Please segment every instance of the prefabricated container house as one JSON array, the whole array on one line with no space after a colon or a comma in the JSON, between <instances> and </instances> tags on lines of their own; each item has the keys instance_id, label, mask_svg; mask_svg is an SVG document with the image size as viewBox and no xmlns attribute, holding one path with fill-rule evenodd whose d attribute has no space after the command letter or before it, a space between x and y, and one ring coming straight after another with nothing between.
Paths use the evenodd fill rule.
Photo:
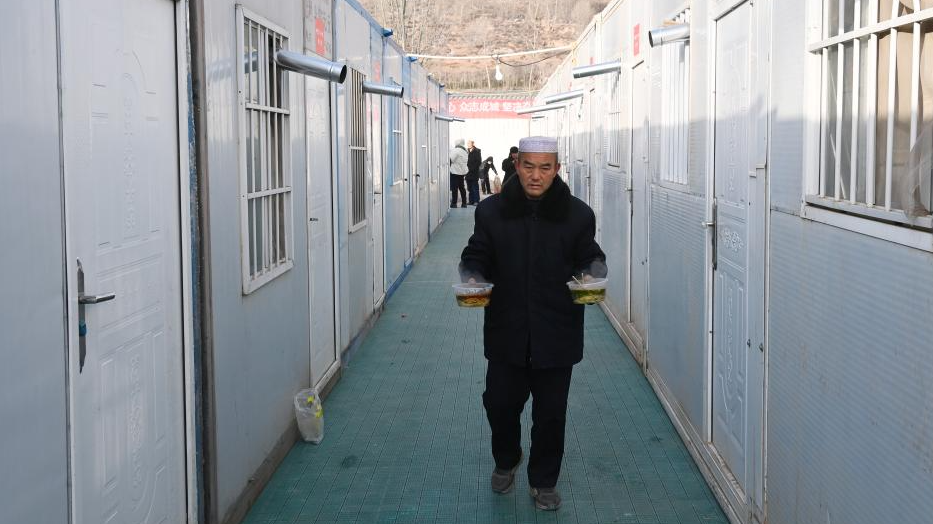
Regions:
<instances>
[{"instance_id":1,"label":"prefabricated container house","mask_svg":"<svg viewBox=\"0 0 933 524\"><path fill-rule=\"evenodd\" d=\"M0 480L0 522L239 522L296 436L291 400L297 390L314 385L324 393L339 377L342 358L381 310L383 303L446 214L447 93L353 0L89 1L5 3L0 12L11 27L0 36L0 56L6 73L0 83L3 125L0 158L4 189L0 194L3 288L0 382L0 417L4 420L0 458Z\"/></svg>"},{"instance_id":2,"label":"prefabricated container house","mask_svg":"<svg viewBox=\"0 0 933 524\"><path fill-rule=\"evenodd\" d=\"M933 2L916 0L692 0L620 0L609 3L577 41L576 48L539 94L536 105L582 90L561 109L540 113L533 126L562 136L562 158L574 192L597 211L600 241L608 256L612 284L604 309L644 370L733 522L808 523L928 522L933 508L933 380L933 242L930 184L933 129Z\"/></svg>"}]
</instances>

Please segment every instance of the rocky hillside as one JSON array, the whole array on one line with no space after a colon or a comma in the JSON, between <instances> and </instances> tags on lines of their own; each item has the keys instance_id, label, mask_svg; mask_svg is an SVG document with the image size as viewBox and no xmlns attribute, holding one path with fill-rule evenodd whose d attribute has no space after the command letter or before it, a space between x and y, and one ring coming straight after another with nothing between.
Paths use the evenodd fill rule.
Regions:
<instances>
[{"instance_id":1,"label":"rocky hillside","mask_svg":"<svg viewBox=\"0 0 933 524\"><path fill-rule=\"evenodd\" d=\"M594 15L605 7L609 0L542 0L518 3L513 0L474 0L456 3L438 0L359 0L383 26L394 29L396 39L410 53L457 56L494 54L562 46L573 43ZM505 58L500 67L504 76L502 83L495 80L495 63L491 60L463 61L423 60L426 67L452 91L517 91L538 89L564 57L564 52Z\"/></svg>"}]
</instances>

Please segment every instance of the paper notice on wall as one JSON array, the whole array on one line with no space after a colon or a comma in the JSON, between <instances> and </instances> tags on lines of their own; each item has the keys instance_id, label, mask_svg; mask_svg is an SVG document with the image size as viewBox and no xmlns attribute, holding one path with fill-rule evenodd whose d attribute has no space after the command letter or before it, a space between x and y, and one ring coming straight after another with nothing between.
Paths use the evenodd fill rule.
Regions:
<instances>
[{"instance_id":1,"label":"paper notice on wall","mask_svg":"<svg viewBox=\"0 0 933 524\"><path fill-rule=\"evenodd\" d=\"M305 38L304 45L306 53L314 53L326 59L332 59L333 50L332 9L331 0L305 0L304 4L305 28Z\"/></svg>"}]
</instances>

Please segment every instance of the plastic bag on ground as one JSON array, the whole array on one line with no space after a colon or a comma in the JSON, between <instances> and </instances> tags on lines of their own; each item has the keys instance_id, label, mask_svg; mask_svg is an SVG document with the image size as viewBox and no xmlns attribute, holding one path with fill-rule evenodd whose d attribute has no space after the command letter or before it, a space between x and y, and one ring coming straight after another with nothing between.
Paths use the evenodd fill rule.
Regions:
<instances>
[{"instance_id":1,"label":"plastic bag on ground","mask_svg":"<svg viewBox=\"0 0 933 524\"><path fill-rule=\"evenodd\" d=\"M304 389L300 391L295 395L294 402L296 418L298 427L304 441L319 444L323 439L323 407L316 389Z\"/></svg>"}]
</instances>

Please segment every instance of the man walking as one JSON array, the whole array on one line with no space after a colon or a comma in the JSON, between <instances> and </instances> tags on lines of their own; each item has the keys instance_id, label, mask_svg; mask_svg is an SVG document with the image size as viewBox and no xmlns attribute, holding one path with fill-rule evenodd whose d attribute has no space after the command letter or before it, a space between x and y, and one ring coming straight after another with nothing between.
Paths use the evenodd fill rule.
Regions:
<instances>
[{"instance_id":1,"label":"man walking","mask_svg":"<svg viewBox=\"0 0 933 524\"><path fill-rule=\"evenodd\" d=\"M467 187L469 196L469 205L476 205L480 202L479 187L480 166L483 162L480 149L476 147L474 141L470 140L468 143L468 172L466 176Z\"/></svg>"},{"instance_id":2,"label":"man walking","mask_svg":"<svg viewBox=\"0 0 933 524\"><path fill-rule=\"evenodd\" d=\"M456 139L455 147L451 149L449 154L450 168L450 174L451 208L456 208L458 203L457 196L459 191L459 193L463 209L467 207L466 192L464 186L464 178L468 171L468 153L464 145L464 139Z\"/></svg>"},{"instance_id":3,"label":"man walking","mask_svg":"<svg viewBox=\"0 0 933 524\"><path fill-rule=\"evenodd\" d=\"M515 165L518 155L519 148L513 145L510 149L509 156L503 159L501 166L503 171L503 184L508 181L510 177L516 173L516 165Z\"/></svg>"},{"instance_id":4,"label":"man walking","mask_svg":"<svg viewBox=\"0 0 933 524\"><path fill-rule=\"evenodd\" d=\"M595 216L587 205L573 196L560 177L556 138L532 137L520 141L517 174L503 184L502 192L483 201L475 212L475 230L461 256L460 269L463 280L481 280L495 284L484 322L484 353L488 363L483 401L491 431L491 445L495 466L490 483L494 492L507 493L514 487L515 473L522 460L520 415L529 396L533 396L531 442L527 473L536 508L556 511L562 502L556 488L562 462L566 414L572 366L582 360L584 307L573 303L566 282L574 278L605 277L605 256L595 239Z\"/></svg>"}]
</instances>

